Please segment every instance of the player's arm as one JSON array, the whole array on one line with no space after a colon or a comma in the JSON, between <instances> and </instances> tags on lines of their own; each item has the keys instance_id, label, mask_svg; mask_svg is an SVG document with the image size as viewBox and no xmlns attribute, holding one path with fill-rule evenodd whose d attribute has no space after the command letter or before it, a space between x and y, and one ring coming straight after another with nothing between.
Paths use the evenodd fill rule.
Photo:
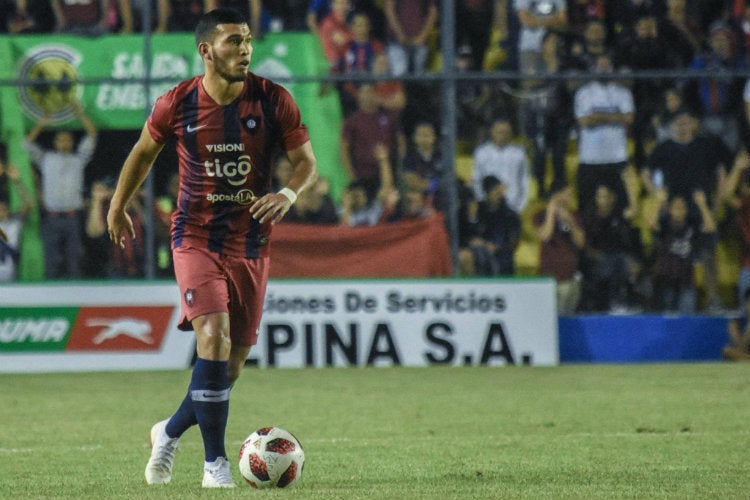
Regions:
<instances>
[{"instance_id":1,"label":"player's arm","mask_svg":"<svg viewBox=\"0 0 750 500\"><path fill-rule=\"evenodd\" d=\"M286 186L276 193L269 193L259 198L250 206L249 211L253 218L258 220L262 223L270 222L274 224L283 218L300 193L315 183L318 176L316 158L309 140L298 148L288 151L287 155L294 169L294 173Z\"/></svg>"},{"instance_id":2,"label":"player's arm","mask_svg":"<svg viewBox=\"0 0 750 500\"><path fill-rule=\"evenodd\" d=\"M125 161L113 196L107 216L107 223L110 240L124 248L124 238L127 232L131 238L135 238L135 233L132 222L126 210L131 200L146 178L156 158L161 151L163 145L156 142L151 136L145 125L139 138L134 146Z\"/></svg>"}]
</instances>

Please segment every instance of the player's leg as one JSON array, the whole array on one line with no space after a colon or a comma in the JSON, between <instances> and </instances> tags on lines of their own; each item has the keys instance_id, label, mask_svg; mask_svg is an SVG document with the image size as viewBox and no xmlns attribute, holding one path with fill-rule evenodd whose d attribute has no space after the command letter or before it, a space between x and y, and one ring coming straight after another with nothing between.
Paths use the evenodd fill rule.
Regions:
<instances>
[{"instance_id":1,"label":"player's leg","mask_svg":"<svg viewBox=\"0 0 750 500\"><path fill-rule=\"evenodd\" d=\"M177 248L173 254L176 278L181 292L182 318L181 329L195 330L198 343L198 357L187 393L176 412L169 418L154 425L151 432L152 450L145 474L148 484L165 484L171 480L172 465L178 440L187 429L199 423L198 414L206 416L205 405L197 412L194 394L203 399L203 390L207 389L206 394L213 390L206 386L227 386L229 349L228 324L228 297L225 273L221 261L211 252L194 249ZM228 406L228 399L219 405ZM223 436L223 427L219 424L221 436ZM222 444L218 449L222 453L223 440ZM212 444L211 449L217 448Z\"/></svg>"},{"instance_id":2,"label":"player's leg","mask_svg":"<svg viewBox=\"0 0 750 500\"><path fill-rule=\"evenodd\" d=\"M244 366L252 346L233 345L230 353L229 366L229 374L230 384L233 386L236 381L239 377Z\"/></svg>"},{"instance_id":3,"label":"player's leg","mask_svg":"<svg viewBox=\"0 0 750 500\"><path fill-rule=\"evenodd\" d=\"M196 335L198 356L193 371L190 388L194 412L203 438L205 457L203 487L233 487L225 445L225 433L228 415L230 390L229 367L230 352L232 347L229 332L229 316L227 312L205 314L192 320Z\"/></svg>"}]
</instances>

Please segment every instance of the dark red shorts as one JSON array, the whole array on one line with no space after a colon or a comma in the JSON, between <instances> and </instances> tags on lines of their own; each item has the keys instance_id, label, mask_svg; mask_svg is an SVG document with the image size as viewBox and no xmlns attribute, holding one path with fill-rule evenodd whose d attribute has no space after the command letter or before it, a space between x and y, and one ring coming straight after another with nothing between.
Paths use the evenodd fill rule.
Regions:
<instances>
[{"instance_id":1,"label":"dark red shorts","mask_svg":"<svg viewBox=\"0 0 750 500\"><path fill-rule=\"evenodd\" d=\"M179 328L183 330L192 330L191 320L208 313L225 312L229 314L230 324L230 336L233 344L247 346L256 344L263 308L269 269L269 258L246 259L242 257L222 256L208 250L189 247L180 247L173 250L175 274L181 295L182 316Z\"/></svg>"}]
</instances>

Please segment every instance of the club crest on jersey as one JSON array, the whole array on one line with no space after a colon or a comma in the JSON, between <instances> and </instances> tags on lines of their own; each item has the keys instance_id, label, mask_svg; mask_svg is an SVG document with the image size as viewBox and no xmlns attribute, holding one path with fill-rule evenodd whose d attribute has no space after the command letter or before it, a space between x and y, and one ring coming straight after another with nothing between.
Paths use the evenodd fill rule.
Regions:
<instances>
[{"instance_id":1,"label":"club crest on jersey","mask_svg":"<svg viewBox=\"0 0 750 500\"><path fill-rule=\"evenodd\" d=\"M243 126L248 133L255 135L260 127L260 117L252 115L245 117L242 120Z\"/></svg>"},{"instance_id":2,"label":"club crest on jersey","mask_svg":"<svg viewBox=\"0 0 750 500\"><path fill-rule=\"evenodd\" d=\"M187 289L184 294L185 301L188 306L191 307L193 306L195 297L195 290L193 289Z\"/></svg>"}]
</instances>

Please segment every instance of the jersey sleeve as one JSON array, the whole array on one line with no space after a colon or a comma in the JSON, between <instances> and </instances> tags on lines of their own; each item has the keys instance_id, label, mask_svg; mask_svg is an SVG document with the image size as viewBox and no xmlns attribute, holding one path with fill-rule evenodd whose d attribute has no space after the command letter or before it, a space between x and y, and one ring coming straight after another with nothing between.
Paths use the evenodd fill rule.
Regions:
<instances>
[{"instance_id":1,"label":"jersey sleeve","mask_svg":"<svg viewBox=\"0 0 750 500\"><path fill-rule=\"evenodd\" d=\"M156 101L147 120L147 124L148 130L153 140L160 144L164 144L169 140L173 133L172 122L174 110L174 89L159 97Z\"/></svg>"},{"instance_id":2,"label":"jersey sleeve","mask_svg":"<svg viewBox=\"0 0 750 500\"><path fill-rule=\"evenodd\" d=\"M277 119L280 129L280 137L283 148L287 151L294 150L310 140L307 128L301 121L301 114L297 105L287 90L280 86L278 88L278 99L276 107Z\"/></svg>"}]
</instances>

